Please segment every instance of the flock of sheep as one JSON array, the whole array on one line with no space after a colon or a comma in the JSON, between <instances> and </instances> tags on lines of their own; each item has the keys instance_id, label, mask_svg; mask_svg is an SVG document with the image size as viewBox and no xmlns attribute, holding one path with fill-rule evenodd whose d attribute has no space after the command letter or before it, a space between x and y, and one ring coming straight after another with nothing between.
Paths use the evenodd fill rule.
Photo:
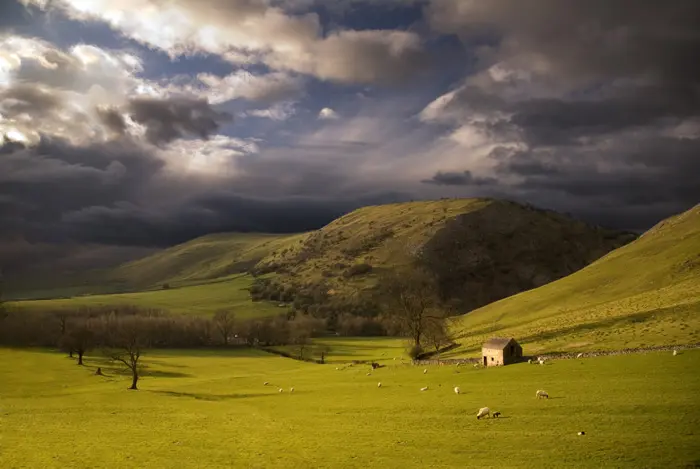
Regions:
<instances>
[{"instance_id":1,"label":"flock of sheep","mask_svg":"<svg viewBox=\"0 0 700 469\"><path fill-rule=\"evenodd\" d=\"M490 418L492 417L497 418L501 416L501 412L496 411L492 413L489 407L481 407L476 416L477 420L488 416ZM549 393L543 390L537 390L535 396L538 399L549 399ZM543 366L546 363L547 359L546 357L538 357L536 361L529 359L527 363L538 363ZM455 394L460 394L461 390L459 386L455 386L453 390ZM334 368L337 370L341 370L354 365L351 363L342 368L338 367ZM430 390L428 385L419 389L421 392ZM376 363L372 363L372 369L380 368ZM673 356L677 356L679 352L677 350L673 350ZM378 381L377 385L378 389L382 387L382 383ZM579 353L576 358L583 358L583 353ZM289 393L294 393L294 387L290 387ZM427 368L423 370L423 374L429 373ZM585 435L585 431L580 431L578 435ZM264 382L264 386L269 386L270 382ZM279 393L284 393L283 389L279 387ZM371 376L372 372L369 372L365 375ZM473 366L478 366L478 363Z\"/></svg>"}]
</instances>

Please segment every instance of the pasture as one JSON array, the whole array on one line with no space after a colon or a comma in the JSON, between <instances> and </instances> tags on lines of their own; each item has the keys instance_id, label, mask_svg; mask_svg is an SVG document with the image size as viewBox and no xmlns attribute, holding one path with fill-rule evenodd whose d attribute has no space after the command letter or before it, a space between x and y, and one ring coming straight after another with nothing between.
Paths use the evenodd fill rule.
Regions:
<instances>
[{"instance_id":1,"label":"pasture","mask_svg":"<svg viewBox=\"0 0 700 469\"><path fill-rule=\"evenodd\" d=\"M251 302L249 290L254 278L246 274L238 274L200 284L138 292L101 295L87 295L64 299L37 300L12 303L14 307L31 310L72 309L83 307L93 307L123 305L137 306L141 308L154 308L166 310L175 314L193 314L210 315L219 309L231 309L238 319L247 319L280 314L287 311L268 301Z\"/></svg>"},{"instance_id":2,"label":"pasture","mask_svg":"<svg viewBox=\"0 0 700 469\"><path fill-rule=\"evenodd\" d=\"M373 467L384 468L431 467L441 468L490 467L530 468L679 467L700 463L700 351L688 351L674 357L666 353L555 361L545 366L521 364L491 369L476 369L470 366L430 366L426 375L421 367L383 359L387 366L371 373L368 365L314 364L287 359L254 350L220 351L149 351L144 357L145 368L139 391L126 391L130 379L99 357L87 357L85 368L58 352L0 349L0 467L5 469L86 467L97 468L147 467L152 468L244 468ZM373 353L367 340L345 341L331 346L339 351L336 360L360 357L390 358L398 345L385 342ZM476 421L475 414L482 405L502 412L502 418ZM536 389L548 390L550 400L536 400ZM108 375L103 377L92 374L99 364ZM458 396L452 390L456 384L462 389Z\"/></svg>"}]
</instances>

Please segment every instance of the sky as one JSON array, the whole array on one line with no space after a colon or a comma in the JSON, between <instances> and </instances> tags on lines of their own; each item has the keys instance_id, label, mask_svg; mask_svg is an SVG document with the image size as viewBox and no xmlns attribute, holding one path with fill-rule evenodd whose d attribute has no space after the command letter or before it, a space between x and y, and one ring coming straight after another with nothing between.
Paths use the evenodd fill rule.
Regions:
<instances>
[{"instance_id":1,"label":"sky","mask_svg":"<svg viewBox=\"0 0 700 469\"><path fill-rule=\"evenodd\" d=\"M641 230L700 202L700 4L697 0L487 0L1 0L0 9L0 238L32 243L85 243L137 247L167 246L215 231L295 232L314 229L355 208L366 205L447 197L493 197L510 199L564 212L589 222L620 229Z\"/></svg>"}]
</instances>

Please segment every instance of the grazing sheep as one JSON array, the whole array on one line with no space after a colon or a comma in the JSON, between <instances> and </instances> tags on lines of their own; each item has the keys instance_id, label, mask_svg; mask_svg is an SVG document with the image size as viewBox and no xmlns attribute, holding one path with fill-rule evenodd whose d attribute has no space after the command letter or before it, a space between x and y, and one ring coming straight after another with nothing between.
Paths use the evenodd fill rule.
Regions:
<instances>
[{"instance_id":1,"label":"grazing sheep","mask_svg":"<svg viewBox=\"0 0 700 469\"><path fill-rule=\"evenodd\" d=\"M541 398L549 398L549 396L547 392L543 390L538 390L536 393L536 398L540 399Z\"/></svg>"},{"instance_id":2,"label":"grazing sheep","mask_svg":"<svg viewBox=\"0 0 700 469\"><path fill-rule=\"evenodd\" d=\"M540 366L541 365L545 365L545 360L541 359L539 361Z\"/></svg>"},{"instance_id":3,"label":"grazing sheep","mask_svg":"<svg viewBox=\"0 0 700 469\"><path fill-rule=\"evenodd\" d=\"M482 407L484 408L479 409L477 416L477 420L488 415L490 418L490 409L487 407Z\"/></svg>"},{"instance_id":4,"label":"grazing sheep","mask_svg":"<svg viewBox=\"0 0 700 469\"><path fill-rule=\"evenodd\" d=\"M678 351L677 350L673 350L673 356L677 356L678 355Z\"/></svg>"},{"instance_id":5,"label":"grazing sheep","mask_svg":"<svg viewBox=\"0 0 700 469\"><path fill-rule=\"evenodd\" d=\"M532 364L532 359L528 359L528 364Z\"/></svg>"},{"instance_id":6,"label":"grazing sheep","mask_svg":"<svg viewBox=\"0 0 700 469\"><path fill-rule=\"evenodd\" d=\"M429 371L426 369L424 369L423 372L425 374Z\"/></svg>"},{"instance_id":7,"label":"grazing sheep","mask_svg":"<svg viewBox=\"0 0 700 469\"><path fill-rule=\"evenodd\" d=\"M577 435L581 436L585 435L585 432L583 431L581 431L577 433L579 434Z\"/></svg>"},{"instance_id":8,"label":"grazing sheep","mask_svg":"<svg viewBox=\"0 0 700 469\"><path fill-rule=\"evenodd\" d=\"M454 386L454 390L455 394L460 394L460 388L456 386L455 388Z\"/></svg>"},{"instance_id":9,"label":"grazing sheep","mask_svg":"<svg viewBox=\"0 0 700 469\"><path fill-rule=\"evenodd\" d=\"M578 359L583 357L583 353L579 353L576 358Z\"/></svg>"},{"instance_id":10,"label":"grazing sheep","mask_svg":"<svg viewBox=\"0 0 700 469\"><path fill-rule=\"evenodd\" d=\"M290 393L293 393L294 391L294 387L291 387L290 389Z\"/></svg>"},{"instance_id":11,"label":"grazing sheep","mask_svg":"<svg viewBox=\"0 0 700 469\"><path fill-rule=\"evenodd\" d=\"M378 382L377 387L380 388L382 387L382 383L380 382Z\"/></svg>"},{"instance_id":12,"label":"grazing sheep","mask_svg":"<svg viewBox=\"0 0 700 469\"><path fill-rule=\"evenodd\" d=\"M476 368L478 368L479 364L477 363L476 362L473 366Z\"/></svg>"},{"instance_id":13,"label":"grazing sheep","mask_svg":"<svg viewBox=\"0 0 700 469\"><path fill-rule=\"evenodd\" d=\"M367 376L371 376L371 373L368 372L366 375Z\"/></svg>"},{"instance_id":14,"label":"grazing sheep","mask_svg":"<svg viewBox=\"0 0 700 469\"><path fill-rule=\"evenodd\" d=\"M264 382L264 386L268 386L269 384L269 382Z\"/></svg>"},{"instance_id":15,"label":"grazing sheep","mask_svg":"<svg viewBox=\"0 0 700 469\"><path fill-rule=\"evenodd\" d=\"M495 412L491 415L495 418L497 418L501 416L501 412L497 411L498 412Z\"/></svg>"},{"instance_id":16,"label":"grazing sheep","mask_svg":"<svg viewBox=\"0 0 700 469\"><path fill-rule=\"evenodd\" d=\"M283 393L283 389L281 388L279 388L279 393Z\"/></svg>"},{"instance_id":17,"label":"grazing sheep","mask_svg":"<svg viewBox=\"0 0 700 469\"><path fill-rule=\"evenodd\" d=\"M430 388L427 386L426 386L422 388L421 387L420 391L426 391Z\"/></svg>"}]
</instances>

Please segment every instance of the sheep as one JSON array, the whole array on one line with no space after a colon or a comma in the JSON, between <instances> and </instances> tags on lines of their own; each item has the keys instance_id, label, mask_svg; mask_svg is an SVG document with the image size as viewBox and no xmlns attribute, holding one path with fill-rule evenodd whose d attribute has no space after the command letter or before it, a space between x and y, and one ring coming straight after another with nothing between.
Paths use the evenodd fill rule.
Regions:
<instances>
[{"instance_id":1,"label":"sheep","mask_svg":"<svg viewBox=\"0 0 700 469\"><path fill-rule=\"evenodd\" d=\"M428 371L428 369L424 369L423 372L425 375Z\"/></svg>"},{"instance_id":2,"label":"sheep","mask_svg":"<svg viewBox=\"0 0 700 469\"><path fill-rule=\"evenodd\" d=\"M337 367L336 366L335 370L339 370L341 368Z\"/></svg>"},{"instance_id":3,"label":"sheep","mask_svg":"<svg viewBox=\"0 0 700 469\"><path fill-rule=\"evenodd\" d=\"M475 367L473 368L478 368L479 364L477 363L476 362L473 366Z\"/></svg>"},{"instance_id":4,"label":"sheep","mask_svg":"<svg viewBox=\"0 0 700 469\"><path fill-rule=\"evenodd\" d=\"M578 435L581 436L585 435L585 431L582 431L578 432Z\"/></svg>"},{"instance_id":5,"label":"sheep","mask_svg":"<svg viewBox=\"0 0 700 469\"><path fill-rule=\"evenodd\" d=\"M368 372L366 375L367 376L371 376L371 373Z\"/></svg>"},{"instance_id":6,"label":"sheep","mask_svg":"<svg viewBox=\"0 0 700 469\"><path fill-rule=\"evenodd\" d=\"M293 393L294 391L294 387L291 387L290 389L290 393Z\"/></svg>"},{"instance_id":7,"label":"sheep","mask_svg":"<svg viewBox=\"0 0 700 469\"><path fill-rule=\"evenodd\" d=\"M279 393L283 393L283 389L281 388L279 388Z\"/></svg>"},{"instance_id":8,"label":"sheep","mask_svg":"<svg viewBox=\"0 0 700 469\"><path fill-rule=\"evenodd\" d=\"M545 365L545 360L541 359L539 361L540 366L541 365Z\"/></svg>"},{"instance_id":9,"label":"sheep","mask_svg":"<svg viewBox=\"0 0 700 469\"><path fill-rule=\"evenodd\" d=\"M541 398L549 398L549 396L547 392L543 390L537 390L536 393L536 398L540 399Z\"/></svg>"},{"instance_id":10,"label":"sheep","mask_svg":"<svg viewBox=\"0 0 700 469\"><path fill-rule=\"evenodd\" d=\"M426 391L430 388L427 386L426 386L422 388L421 387L420 391Z\"/></svg>"},{"instance_id":11,"label":"sheep","mask_svg":"<svg viewBox=\"0 0 700 469\"><path fill-rule=\"evenodd\" d=\"M677 356L678 355L678 351L677 350L673 350L673 356Z\"/></svg>"},{"instance_id":12,"label":"sheep","mask_svg":"<svg viewBox=\"0 0 700 469\"><path fill-rule=\"evenodd\" d=\"M583 353L579 353L576 358L579 359L583 357Z\"/></svg>"},{"instance_id":13,"label":"sheep","mask_svg":"<svg viewBox=\"0 0 700 469\"><path fill-rule=\"evenodd\" d=\"M495 412L491 415L495 418L497 418L501 416L501 412L499 411Z\"/></svg>"},{"instance_id":14,"label":"sheep","mask_svg":"<svg viewBox=\"0 0 700 469\"><path fill-rule=\"evenodd\" d=\"M268 386L269 384L269 382L264 382L264 386Z\"/></svg>"},{"instance_id":15,"label":"sheep","mask_svg":"<svg viewBox=\"0 0 700 469\"><path fill-rule=\"evenodd\" d=\"M455 386L454 389L455 394L460 394L460 390L461 391L459 387L457 386Z\"/></svg>"},{"instance_id":16,"label":"sheep","mask_svg":"<svg viewBox=\"0 0 700 469\"><path fill-rule=\"evenodd\" d=\"M479 410L477 416L476 415L477 420L481 420L479 419L488 415L490 418L490 410L488 407L484 407L480 409Z\"/></svg>"},{"instance_id":17,"label":"sheep","mask_svg":"<svg viewBox=\"0 0 700 469\"><path fill-rule=\"evenodd\" d=\"M382 387L382 383L380 382L378 382L377 387L380 388Z\"/></svg>"},{"instance_id":18,"label":"sheep","mask_svg":"<svg viewBox=\"0 0 700 469\"><path fill-rule=\"evenodd\" d=\"M528 364L532 364L532 359L528 359L527 363L528 361Z\"/></svg>"}]
</instances>

